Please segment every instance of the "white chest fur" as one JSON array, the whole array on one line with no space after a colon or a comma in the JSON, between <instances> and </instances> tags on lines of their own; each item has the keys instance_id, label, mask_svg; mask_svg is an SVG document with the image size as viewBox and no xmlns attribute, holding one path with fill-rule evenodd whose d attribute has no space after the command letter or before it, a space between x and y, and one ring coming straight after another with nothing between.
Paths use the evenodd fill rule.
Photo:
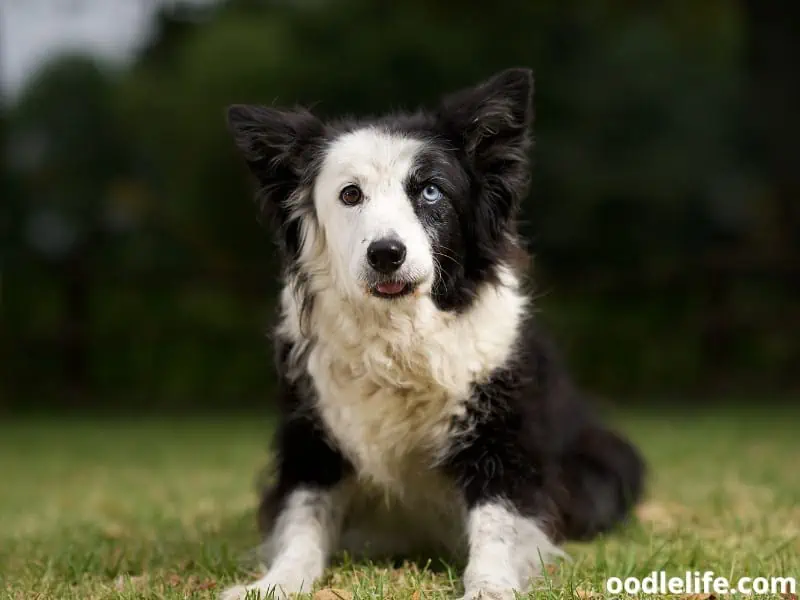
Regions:
<instances>
[{"instance_id":1,"label":"white chest fur","mask_svg":"<svg viewBox=\"0 0 800 600\"><path fill-rule=\"evenodd\" d=\"M332 292L323 292L316 297L310 323L314 339L310 340L307 368L316 388L318 408L327 429L356 468L358 475L388 490L401 491L415 473L432 465L446 447L451 419L465 410L472 384L480 381L508 358L527 302L516 290L516 280L506 273L506 285L484 287L471 310L458 315L439 311L428 297L390 302L368 299L374 306L355 306L344 302ZM288 292L283 295L284 319L281 330L299 341L303 340L297 320L297 307L292 294Z\"/></svg>"}]
</instances>

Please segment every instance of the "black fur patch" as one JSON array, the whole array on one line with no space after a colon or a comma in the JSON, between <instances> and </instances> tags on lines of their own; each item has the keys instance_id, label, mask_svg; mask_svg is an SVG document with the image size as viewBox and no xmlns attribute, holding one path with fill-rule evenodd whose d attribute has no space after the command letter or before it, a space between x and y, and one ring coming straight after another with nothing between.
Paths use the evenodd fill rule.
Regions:
<instances>
[{"instance_id":1,"label":"black fur patch","mask_svg":"<svg viewBox=\"0 0 800 600\"><path fill-rule=\"evenodd\" d=\"M469 507L500 498L510 502L522 513L535 517L554 539L586 539L608 530L624 518L641 493L644 465L636 450L627 442L601 425L563 373L551 347L532 323L528 324L513 362L493 374L489 381L474 386L475 400L465 418L453 423L453 444L445 467L459 483Z\"/></svg>"}]
</instances>

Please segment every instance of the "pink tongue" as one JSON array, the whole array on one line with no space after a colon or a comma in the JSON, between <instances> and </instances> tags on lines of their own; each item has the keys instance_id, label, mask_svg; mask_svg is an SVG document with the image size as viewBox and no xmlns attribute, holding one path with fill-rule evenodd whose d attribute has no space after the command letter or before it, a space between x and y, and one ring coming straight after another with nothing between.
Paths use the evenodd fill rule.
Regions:
<instances>
[{"instance_id":1,"label":"pink tongue","mask_svg":"<svg viewBox=\"0 0 800 600\"><path fill-rule=\"evenodd\" d=\"M376 286L377 291L383 294L389 295L393 295L401 293L405 288L406 283L400 282L387 282L385 283L381 283Z\"/></svg>"}]
</instances>

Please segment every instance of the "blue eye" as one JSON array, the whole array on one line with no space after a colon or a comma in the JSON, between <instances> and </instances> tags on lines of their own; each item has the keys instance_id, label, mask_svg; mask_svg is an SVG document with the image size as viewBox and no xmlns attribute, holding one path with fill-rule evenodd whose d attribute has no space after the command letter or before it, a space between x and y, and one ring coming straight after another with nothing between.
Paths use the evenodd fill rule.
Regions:
<instances>
[{"instance_id":1,"label":"blue eye","mask_svg":"<svg viewBox=\"0 0 800 600\"><path fill-rule=\"evenodd\" d=\"M423 190L421 195L423 200L428 203L435 203L443 198L443 194L439 187L433 184L428 184Z\"/></svg>"}]
</instances>

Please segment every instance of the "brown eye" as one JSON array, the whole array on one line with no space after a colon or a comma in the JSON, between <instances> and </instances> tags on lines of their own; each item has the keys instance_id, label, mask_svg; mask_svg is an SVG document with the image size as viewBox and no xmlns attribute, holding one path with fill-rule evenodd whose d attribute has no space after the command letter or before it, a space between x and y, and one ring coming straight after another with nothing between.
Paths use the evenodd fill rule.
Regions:
<instances>
[{"instance_id":1,"label":"brown eye","mask_svg":"<svg viewBox=\"0 0 800 600\"><path fill-rule=\"evenodd\" d=\"M361 202L363 196L362 192L358 186L354 185L348 185L341 191L340 196L340 200L346 205L355 205Z\"/></svg>"}]
</instances>

